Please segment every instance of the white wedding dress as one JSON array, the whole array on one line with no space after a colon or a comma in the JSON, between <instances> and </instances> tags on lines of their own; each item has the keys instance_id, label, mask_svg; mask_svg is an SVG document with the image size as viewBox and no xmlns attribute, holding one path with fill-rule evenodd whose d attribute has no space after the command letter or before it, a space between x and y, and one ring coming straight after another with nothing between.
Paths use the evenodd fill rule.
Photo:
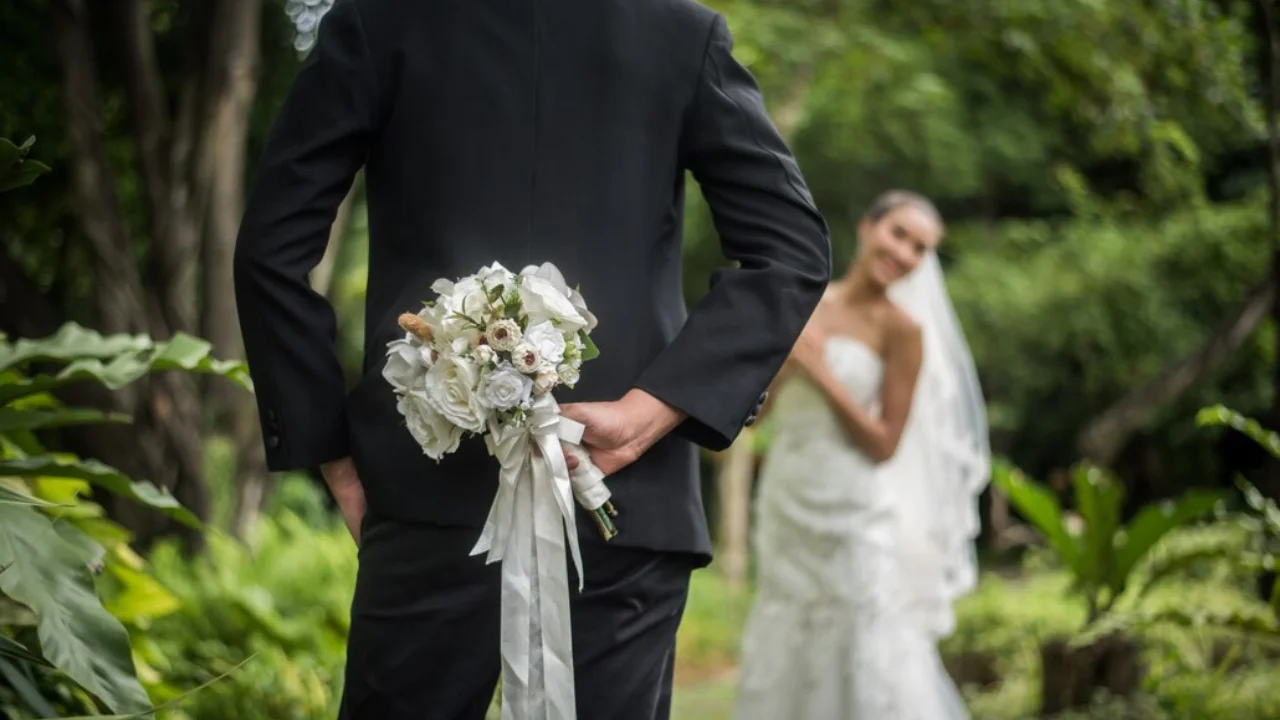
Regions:
<instances>
[{"instance_id":1,"label":"white wedding dress","mask_svg":"<svg viewBox=\"0 0 1280 720\"><path fill-rule=\"evenodd\" d=\"M754 531L757 565L757 597L745 633L736 720L961 720L968 717L962 698L941 664L936 638L951 631L950 596L940 590L943 570L918 513L929 503L927 473L914 454L900 452L894 460L877 466L853 445L821 392L803 376L794 376L777 390L773 410L776 433L762 471ZM882 375L882 359L861 342L849 337L832 337L824 350L829 367L859 405L871 409L877 407Z\"/></svg>"}]
</instances>

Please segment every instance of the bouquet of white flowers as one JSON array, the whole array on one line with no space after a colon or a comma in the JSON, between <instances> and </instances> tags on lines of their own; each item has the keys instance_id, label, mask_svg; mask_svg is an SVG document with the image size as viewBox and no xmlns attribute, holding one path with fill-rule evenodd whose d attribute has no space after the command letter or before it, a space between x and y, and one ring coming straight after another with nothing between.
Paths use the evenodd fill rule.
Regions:
<instances>
[{"instance_id":1,"label":"bouquet of white flowers","mask_svg":"<svg viewBox=\"0 0 1280 720\"><path fill-rule=\"evenodd\" d=\"M517 274L496 263L458 281L439 279L431 287L438 297L416 314L405 313L398 321L406 336L390 343L384 375L398 395L398 407L410 432L426 454L436 460L456 450L465 435L484 434L492 453L499 438L531 425L535 403L561 385L571 388L577 383L583 363L599 355L589 335L597 324L578 289L569 288L555 265L530 266ZM574 478L595 482L574 482L575 496L591 515L606 540L616 536L615 511L599 478L589 478L590 469L574 473Z\"/></svg>"},{"instance_id":2,"label":"bouquet of white flowers","mask_svg":"<svg viewBox=\"0 0 1280 720\"><path fill-rule=\"evenodd\" d=\"M439 280L431 287L438 296L419 312L399 316L406 336L389 344L384 376L394 389L409 432L427 455L437 460L456 450L465 435L481 435L500 466L498 490L473 555L487 552L487 562L502 562L502 713L504 720L573 720L575 711L566 550L575 562L581 590L583 571L572 507L574 497L590 514L606 541L616 536L615 512L602 474L579 445L584 426L561 415L551 392L559 386L574 387L583 364L599 354L589 335L597 323L578 290L569 288L555 265L529 266L517 274L496 263L457 281ZM579 460L571 474L564 459L565 449Z\"/></svg>"}]
</instances>

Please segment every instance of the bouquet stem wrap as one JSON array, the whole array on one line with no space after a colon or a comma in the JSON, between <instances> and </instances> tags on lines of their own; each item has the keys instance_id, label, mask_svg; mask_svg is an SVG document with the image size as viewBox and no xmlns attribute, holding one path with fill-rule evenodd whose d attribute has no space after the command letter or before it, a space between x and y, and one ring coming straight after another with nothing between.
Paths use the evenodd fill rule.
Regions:
<instances>
[{"instance_id":1,"label":"bouquet stem wrap","mask_svg":"<svg viewBox=\"0 0 1280 720\"><path fill-rule=\"evenodd\" d=\"M527 424L491 427L485 441L501 466L498 490L480 538L471 554L487 553L487 563L502 562L501 598L502 720L576 720L576 715L566 542L577 573L579 591L583 586L583 569L573 509L574 495L589 510L598 510L608 502L609 494L602 475L579 447L584 426L560 415L558 405L549 393L536 398ZM572 475L565 462L561 441L566 442L581 464Z\"/></svg>"}]
</instances>

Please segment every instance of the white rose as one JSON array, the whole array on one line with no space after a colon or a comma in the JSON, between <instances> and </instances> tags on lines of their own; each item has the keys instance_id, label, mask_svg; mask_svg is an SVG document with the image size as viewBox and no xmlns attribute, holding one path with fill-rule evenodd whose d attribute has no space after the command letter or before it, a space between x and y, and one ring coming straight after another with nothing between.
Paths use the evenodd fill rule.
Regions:
<instances>
[{"instance_id":1,"label":"white rose","mask_svg":"<svg viewBox=\"0 0 1280 720\"><path fill-rule=\"evenodd\" d=\"M519 405L528 398L534 387L533 381L510 365L504 364L496 370L489 373L482 379L479 394L480 401L490 408L496 410L508 410Z\"/></svg>"},{"instance_id":2,"label":"white rose","mask_svg":"<svg viewBox=\"0 0 1280 720\"><path fill-rule=\"evenodd\" d=\"M495 262L488 267L482 269L477 275L481 283L484 287L487 293L491 293L500 287L509 287L514 285L514 281L515 275L499 263Z\"/></svg>"},{"instance_id":3,"label":"white rose","mask_svg":"<svg viewBox=\"0 0 1280 720\"><path fill-rule=\"evenodd\" d=\"M518 323L510 319L503 319L493 323L487 328L486 337L489 344L496 350L502 352L513 351L523 337Z\"/></svg>"},{"instance_id":4,"label":"white rose","mask_svg":"<svg viewBox=\"0 0 1280 720\"><path fill-rule=\"evenodd\" d=\"M482 365L487 365L493 362L496 357L496 352L490 345L479 345L475 350L475 356L477 361Z\"/></svg>"},{"instance_id":5,"label":"white rose","mask_svg":"<svg viewBox=\"0 0 1280 720\"><path fill-rule=\"evenodd\" d=\"M538 395L544 395L555 387L559 378L553 369L545 368L538 372L533 382L534 392Z\"/></svg>"},{"instance_id":6,"label":"white rose","mask_svg":"<svg viewBox=\"0 0 1280 720\"><path fill-rule=\"evenodd\" d=\"M524 311L528 316L530 324L534 325L549 321L554 323L564 331L574 332L587 326L587 320L580 315L569 299L567 291L561 291L551 282L536 275L525 275L520 278L519 292Z\"/></svg>"},{"instance_id":7,"label":"white rose","mask_svg":"<svg viewBox=\"0 0 1280 720\"><path fill-rule=\"evenodd\" d=\"M556 368L556 372L559 377L561 382L570 388L574 387L580 378L579 370L571 364L566 363L560 365Z\"/></svg>"},{"instance_id":8,"label":"white rose","mask_svg":"<svg viewBox=\"0 0 1280 720\"><path fill-rule=\"evenodd\" d=\"M586 321L586 328L587 332L592 332L598 326L598 319L588 310L585 300L579 291L575 289L569 289L569 295L570 303Z\"/></svg>"},{"instance_id":9,"label":"white rose","mask_svg":"<svg viewBox=\"0 0 1280 720\"><path fill-rule=\"evenodd\" d=\"M479 379L479 367L465 358L448 356L440 359L425 375L425 387L426 399L437 412L462 429L477 432L483 430L487 413L474 395Z\"/></svg>"},{"instance_id":10,"label":"white rose","mask_svg":"<svg viewBox=\"0 0 1280 720\"><path fill-rule=\"evenodd\" d=\"M475 344L479 338L463 335L452 339L450 343L450 349L453 355L465 355Z\"/></svg>"},{"instance_id":11,"label":"white rose","mask_svg":"<svg viewBox=\"0 0 1280 720\"><path fill-rule=\"evenodd\" d=\"M541 365L541 359L536 348L526 343L521 343L512 352L512 362L516 369L524 373L529 374L535 373Z\"/></svg>"},{"instance_id":12,"label":"white rose","mask_svg":"<svg viewBox=\"0 0 1280 720\"><path fill-rule=\"evenodd\" d=\"M534 347L538 352L542 363L553 366L563 361L565 355L566 345L563 333L550 322L544 322L530 327L524 335L524 342Z\"/></svg>"},{"instance_id":13,"label":"white rose","mask_svg":"<svg viewBox=\"0 0 1280 720\"><path fill-rule=\"evenodd\" d=\"M424 308L418 315L425 321L432 332L433 340L439 342L445 347L456 338L464 337L470 340L479 336L479 331L471 321L458 315L455 311L451 309L455 301L452 297L441 297L433 307Z\"/></svg>"},{"instance_id":14,"label":"white rose","mask_svg":"<svg viewBox=\"0 0 1280 720\"><path fill-rule=\"evenodd\" d=\"M388 356L382 375L395 389L403 391L421 386L422 380L429 367L429 348L416 341L401 339L388 343ZM424 350L427 354L424 358Z\"/></svg>"},{"instance_id":15,"label":"white rose","mask_svg":"<svg viewBox=\"0 0 1280 720\"><path fill-rule=\"evenodd\" d=\"M399 397L397 408L406 419L406 425L412 436L427 455L436 460L440 459L446 454L454 452L458 447L464 431L432 408L421 391L416 391Z\"/></svg>"}]
</instances>

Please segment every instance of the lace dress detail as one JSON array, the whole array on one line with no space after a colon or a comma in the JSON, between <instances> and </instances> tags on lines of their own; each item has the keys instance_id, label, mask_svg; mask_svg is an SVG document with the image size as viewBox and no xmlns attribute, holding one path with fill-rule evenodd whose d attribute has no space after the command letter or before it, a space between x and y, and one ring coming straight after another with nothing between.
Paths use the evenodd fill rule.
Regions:
<instances>
[{"instance_id":1,"label":"lace dress detail","mask_svg":"<svg viewBox=\"0 0 1280 720\"><path fill-rule=\"evenodd\" d=\"M744 636L741 683L736 720L961 720L968 717L962 701L941 663L933 638L912 611L912 595L898 523L903 504L890 493L895 478L853 446L818 388L799 376L782 385L775 400L776 435L762 471L753 536L758 563L757 596ZM856 340L836 336L826 346L826 361L857 403L870 409L877 405L883 370L880 357Z\"/></svg>"}]
</instances>

